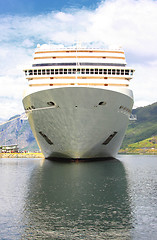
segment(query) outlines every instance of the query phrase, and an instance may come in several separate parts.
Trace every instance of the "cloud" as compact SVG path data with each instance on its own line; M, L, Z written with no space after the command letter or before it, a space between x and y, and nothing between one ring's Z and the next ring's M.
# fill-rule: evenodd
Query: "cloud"
M15 114L22 110L21 98L23 89L26 85L26 81L22 72L22 68L27 64L31 62L34 49L39 42L41 44L46 43L71 45L78 40L97 47L105 47L112 45L122 46L124 48L128 65L132 65L136 70L135 79L132 80L131 87L133 88L135 97L135 105L138 106L148 104L156 101L156 96L155 89L157 86L156 79L157 57L157 50L156 46L157 38L157 1L149 0L107 0L101 2L95 10L81 9L66 9L64 13L59 11L38 15L33 17L19 16L12 16L0 17L0 70L0 96L4 98L8 101L8 96L12 97L19 107L14 108ZM4 108L4 101L2 106L0 102L0 109L3 109L3 114L4 118L9 117L13 112L12 105L9 104L7 108Z

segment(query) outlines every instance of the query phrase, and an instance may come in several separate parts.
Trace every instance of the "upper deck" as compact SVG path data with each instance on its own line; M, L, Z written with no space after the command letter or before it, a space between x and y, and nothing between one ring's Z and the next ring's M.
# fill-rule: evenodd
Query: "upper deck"
M134 69L126 67L126 62L124 52L122 49L111 50L84 48L77 46L69 48L63 48L55 49L50 46L45 48L39 45L35 52L33 62L31 67L24 70L27 79L28 79L30 87L34 86L50 86L73 85L79 85L110 86L122 86L126 87L129 86L129 82L133 75Z

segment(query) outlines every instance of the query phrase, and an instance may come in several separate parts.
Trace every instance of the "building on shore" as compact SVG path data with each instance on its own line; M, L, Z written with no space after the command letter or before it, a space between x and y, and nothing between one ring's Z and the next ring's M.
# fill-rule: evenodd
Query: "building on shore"
M11 145L4 145L0 146L0 152L3 153L15 153L19 152L19 148L17 144L13 144Z

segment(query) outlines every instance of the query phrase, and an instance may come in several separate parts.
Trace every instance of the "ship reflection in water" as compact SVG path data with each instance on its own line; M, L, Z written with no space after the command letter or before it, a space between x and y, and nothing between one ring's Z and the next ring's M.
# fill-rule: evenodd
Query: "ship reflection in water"
M45 162L42 166L40 170L35 173L33 171L31 178L29 193L25 206L27 210L26 217L29 211L28 228L25 232L24 236L27 240L32 234L35 238L39 235L45 238L49 236L53 239L105 239L105 236L112 236L113 239L124 236L123 237L127 238L129 234L129 229L131 229L130 216L131 218L129 202L127 191L127 185L124 167L121 162L114 160L113 161L82 163L71 163Z
M155 235L155 213L156 203L155 199L156 193L152 190L148 196L148 189L144 192L145 187L141 187L145 184L144 176L147 181L147 185L152 184L151 189L154 189L156 178L155 178L155 158L149 159L149 165L142 162L146 165L145 172L145 176L140 174L140 162L135 168L136 156L131 156L132 160L127 160L127 156L120 156L120 160L115 160L92 162L75 162L67 163L33 159L25 160L14 159L8 160L0 159L0 167L3 172L0 178L1 182L0 199L1 223L0 223L2 239L62 239L66 240L75 239L147 239L154 239ZM141 191L142 193L143 203L141 200ZM146 211L149 204L149 212ZM150 171L154 174L153 177Z

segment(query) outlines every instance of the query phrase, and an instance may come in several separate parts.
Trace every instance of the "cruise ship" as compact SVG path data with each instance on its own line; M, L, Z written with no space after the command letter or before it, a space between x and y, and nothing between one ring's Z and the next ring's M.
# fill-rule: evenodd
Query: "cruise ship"
M37 45L34 55L34 58L31 65L24 69L25 76L28 81L28 86L24 93L23 102L24 108L27 114L30 125L35 138L45 158L68 159L80 160L84 159L115 158L119 150L122 143L132 110L133 102L133 94L129 86L130 81L133 77L134 69L127 66L124 52L121 48L113 49L92 48L84 47L79 44L71 47L48 45Z

